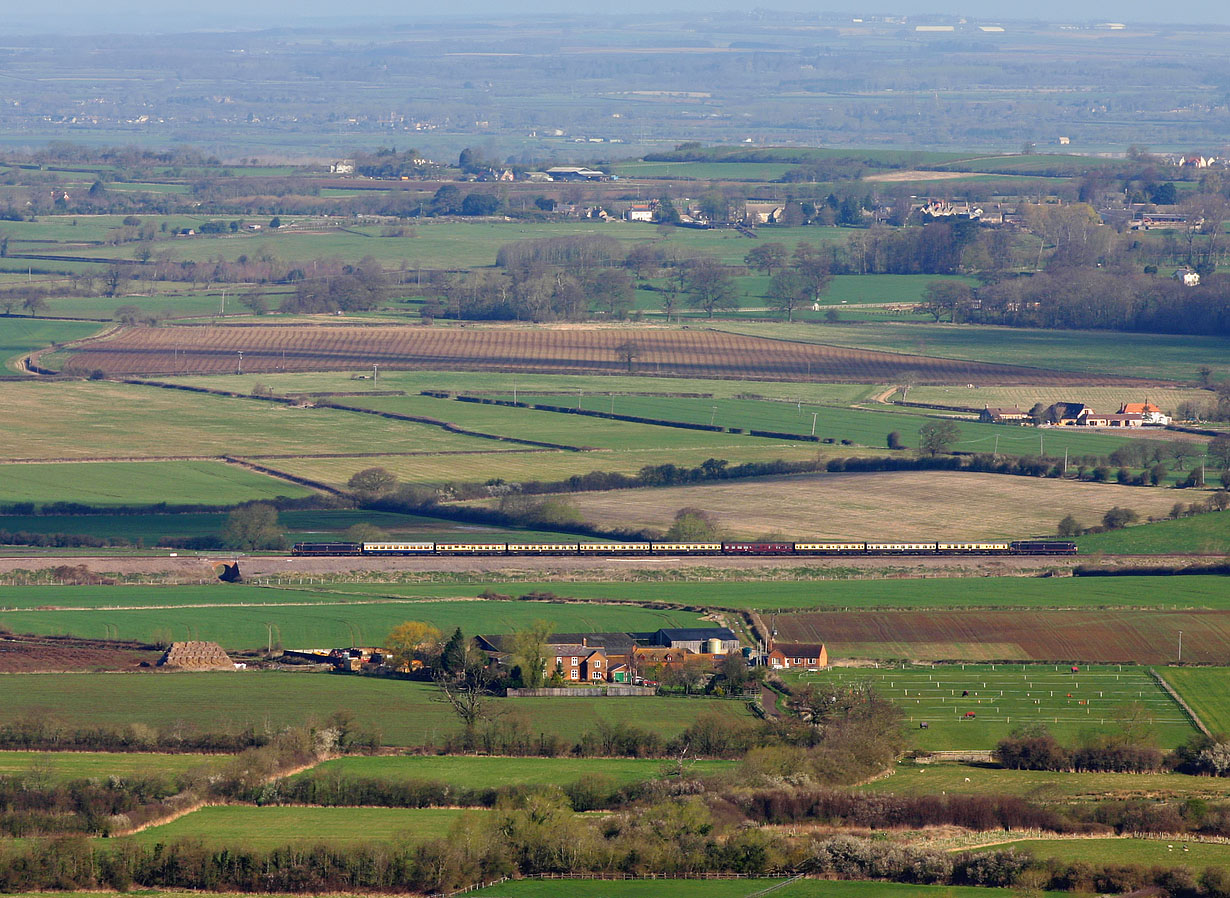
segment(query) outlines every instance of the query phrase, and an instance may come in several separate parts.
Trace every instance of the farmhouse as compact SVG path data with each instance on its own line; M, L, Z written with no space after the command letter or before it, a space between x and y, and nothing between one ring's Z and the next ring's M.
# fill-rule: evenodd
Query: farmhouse
M1016 407L997 407L993 408L988 406L983 409L979 416L979 421L983 423L1010 424L1029 424L1030 416Z
M1141 403L1124 403L1119 410L1117 415L1141 415L1143 425L1160 426L1167 426L1171 424L1173 419L1169 416L1165 415L1159 407L1147 402Z
M605 681L610 666L607 655L602 649L580 644L558 644L549 646L554 655L547 658L547 674L552 675L560 675L565 681L579 682Z
M1085 424L1085 419L1094 411L1083 403L1071 402L1059 402L1054 404L1047 409L1047 419L1059 426L1079 426Z
M775 223L781 220L784 213L784 205L779 201L749 201L745 201L744 222L750 225Z
M773 670L788 669L818 669L828 666L828 653L825 644L789 643L770 642L769 651L765 657L765 664Z

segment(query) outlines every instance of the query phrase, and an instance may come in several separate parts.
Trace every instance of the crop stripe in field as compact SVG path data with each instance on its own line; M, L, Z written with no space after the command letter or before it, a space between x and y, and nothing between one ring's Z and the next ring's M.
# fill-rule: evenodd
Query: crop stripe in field
M1172 686L1155 669L1150 668L1148 672L1162 690L1172 698L1201 733L1211 738L1213 734L1203 721Z

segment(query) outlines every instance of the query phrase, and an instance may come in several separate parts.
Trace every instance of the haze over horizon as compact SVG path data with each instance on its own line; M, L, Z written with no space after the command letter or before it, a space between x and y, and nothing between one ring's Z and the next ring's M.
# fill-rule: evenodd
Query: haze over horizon
M739 6L717 7L704 0L674 0L666 5L645 0L627 0L616 10L605 4L551 0L532 0L512 8L486 0L460 0L443 9L425 4L407 4L390 0L357 0L340 13L337 4L323 0L298 0L292 3L275 0L217 0L206 8L175 7L151 0L115 0L102 9L90 0L60 0L53 8L10 10L0 28L0 33L135 33L287 27L319 27L378 19L408 21L463 17L504 18L550 14L591 15L666 14L682 12L737 12ZM979 21L1000 18L1006 21L1044 21L1081 23L1105 21L1169 25L1230 25L1230 5L1204 0L1164 8L1144 0L1081 0L1075 4L1051 0L1042 0L1026 10L1007 0L929 0L924 4L910 0L879 0L866 8L846 7L850 15L966 16ZM803 0L775 0L762 8L769 10L829 12Z

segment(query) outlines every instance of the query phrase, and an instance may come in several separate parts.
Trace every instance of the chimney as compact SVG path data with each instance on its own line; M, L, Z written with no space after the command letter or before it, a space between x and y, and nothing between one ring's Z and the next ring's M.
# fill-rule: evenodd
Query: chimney
M582 641L582 645L583 647L587 647L588 643L587 642L587 637L583 636Z

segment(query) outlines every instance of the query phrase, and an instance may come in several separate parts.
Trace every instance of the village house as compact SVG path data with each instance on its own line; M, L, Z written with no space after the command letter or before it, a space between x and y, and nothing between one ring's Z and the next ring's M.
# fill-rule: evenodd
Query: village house
M1200 286L1200 275L1195 271L1185 268L1176 270L1171 277L1180 282L1185 286L1190 287Z
M652 222L654 215L654 204L650 203L634 203L625 213L625 217L626 221Z

